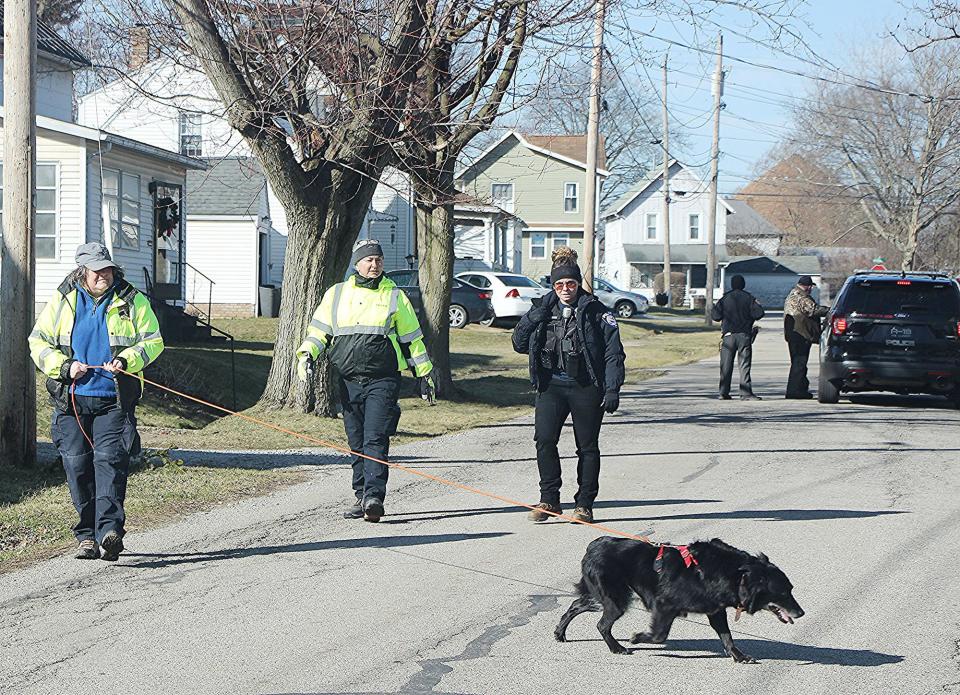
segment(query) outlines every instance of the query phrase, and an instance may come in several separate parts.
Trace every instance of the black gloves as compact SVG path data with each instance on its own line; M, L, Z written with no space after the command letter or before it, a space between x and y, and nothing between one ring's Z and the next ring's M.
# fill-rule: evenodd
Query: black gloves
M602 409L609 414L616 412L619 406L619 396L618 392L612 391L608 391L604 396L601 405Z
M431 374L428 374L418 379L421 398L426 401L431 405L434 405L436 401L436 391L434 382Z

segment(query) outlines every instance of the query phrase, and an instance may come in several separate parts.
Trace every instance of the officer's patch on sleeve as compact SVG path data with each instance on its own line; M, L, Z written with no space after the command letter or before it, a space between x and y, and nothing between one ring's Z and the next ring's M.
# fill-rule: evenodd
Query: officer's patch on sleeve
M613 314L608 312L608 313L603 314L602 318L605 322L611 326L616 328L618 325L615 318Z

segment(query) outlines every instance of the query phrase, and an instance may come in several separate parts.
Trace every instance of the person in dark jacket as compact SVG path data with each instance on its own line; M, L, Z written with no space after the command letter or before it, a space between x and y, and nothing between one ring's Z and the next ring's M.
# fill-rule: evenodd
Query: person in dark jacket
M560 513L561 464L557 445L564 422L571 414L578 457L577 479L578 483L573 517L582 521L593 522L593 505L599 491L600 454L598 442L603 413L614 413L619 407L619 393L624 381L624 354L616 319L597 298L584 290L575 252L565 246L554 251L551 277L552 292L533 302L533 307L520 319L513 333L513 347L518 353L528 353L531 381L536 390L535 437L540 484L540 502L528 517L538 523Z
M722 335L719 395L720 400L729 400L735 355L739 366L740 380L740 398L744 400L760 400L760 396L753 394L751 376L752 356L752 345L755 335L754 322L764 317L764 311L757 299L745 290L745 279L740 275L734 275L731 279L731 288L712 308L712 320L720 322Z

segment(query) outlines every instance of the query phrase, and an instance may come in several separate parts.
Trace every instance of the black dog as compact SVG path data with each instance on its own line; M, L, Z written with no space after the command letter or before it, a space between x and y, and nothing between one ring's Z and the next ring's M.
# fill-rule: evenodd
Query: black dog
M782 623L793 623L793 619L803 616L804 612L792 596L792 586L786 575L764 555L753 556L716 539L706 542L696 542L686 547L693 560L686 561L677 548L657 546L625 538L602 537L590 542L582 561L582 578L576 585L579 596L562 617L555 630L556 640L566 642L566 627L575 616L588 611L604 611L597 627L610 650L618 655L630 652L612 636L612 626L623 615L635 593L651 613L650 631L632 635L631 643L664 643L674 620L689 613L705 614L722 641L725 652L737 662L756 663L755 659L737 649L731 636L726 613L727 608L752 614L761 609L770 610Z

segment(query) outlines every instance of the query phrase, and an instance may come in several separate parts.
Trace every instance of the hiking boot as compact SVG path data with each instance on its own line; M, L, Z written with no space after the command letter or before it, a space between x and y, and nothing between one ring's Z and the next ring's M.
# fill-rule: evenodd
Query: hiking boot
M571 516L577 521L589 523L593 523L594 519L592 509L590 508L577 506L574 510Z
M122 539L118 532L111 530L101 539L102 559L109 562L114 562L118 560L119 554L123 551L124 547Z
M100 549L97 543L91 539L80 540L73 558L84 560L94 560L100 558Z
M382 501L377 498L369 498L364 505L363 516L364 520L373 523L377 523L384 514L384 507Z
M364 512L361 498L357 497L354 504L345 511L344 511L342 515L344 519L359 519L364 517Z
M554 514L558 514L562 513L561 508L557 505L541 502L532 509L527 517L534 522L544 522L554 517L547 512L553 512Z

